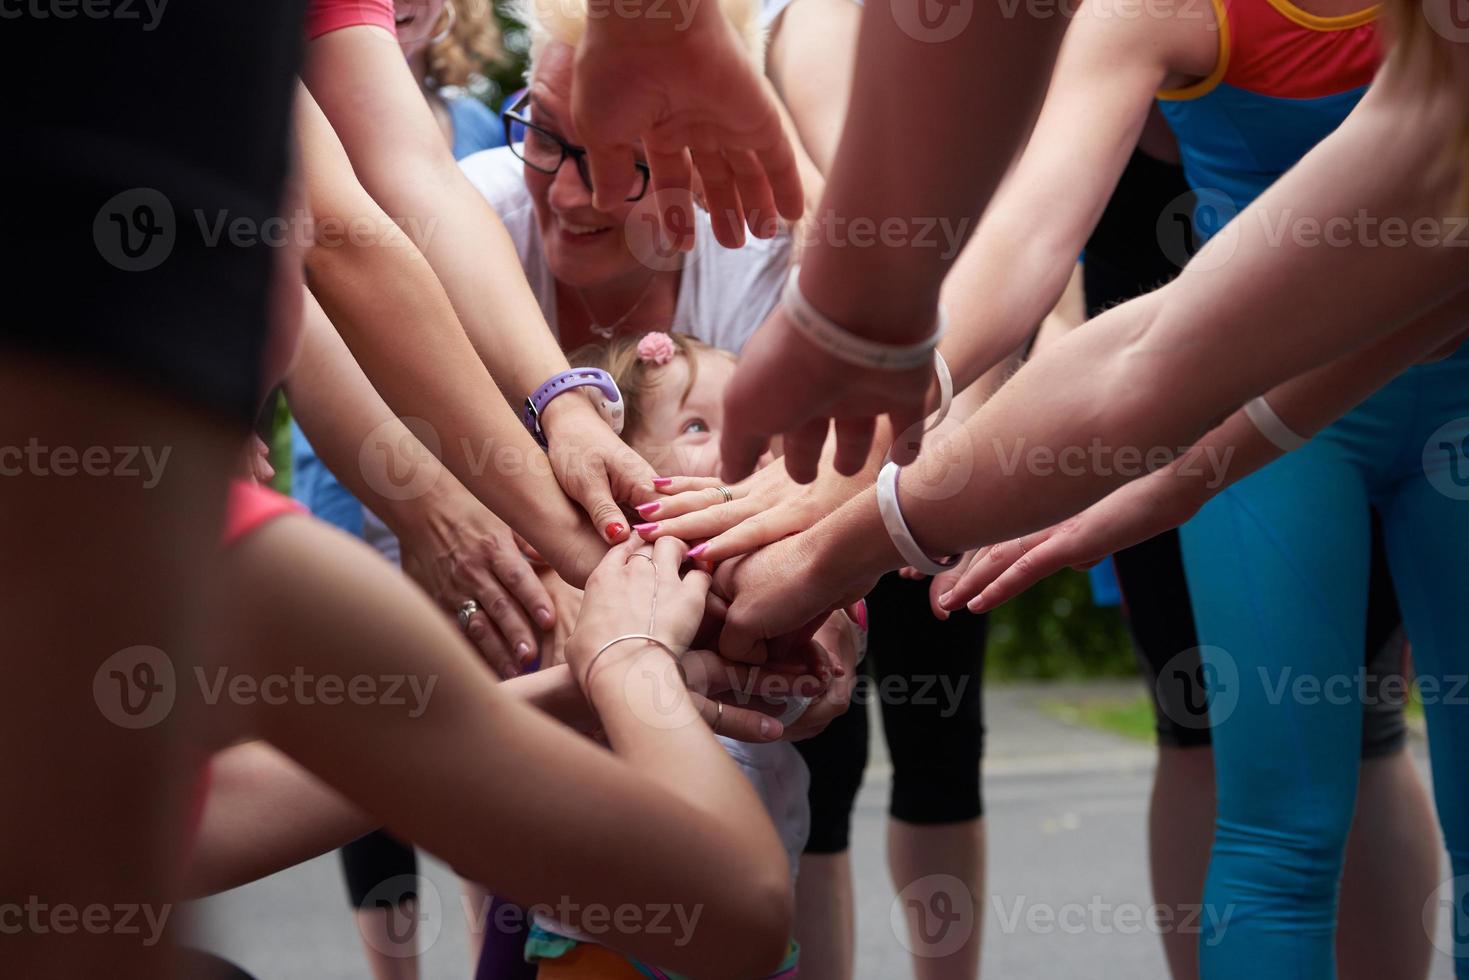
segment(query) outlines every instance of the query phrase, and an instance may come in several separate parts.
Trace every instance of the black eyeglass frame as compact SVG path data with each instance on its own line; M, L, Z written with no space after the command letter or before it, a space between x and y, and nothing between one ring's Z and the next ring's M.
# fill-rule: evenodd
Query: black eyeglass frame
M528 90L512 105L502 111L501 116L506 142L516 157L537 172L554 176L569 157L574 161L580 179L589 191L593 190L585 148L568 142L558 134L531 122L525 111L528 106L530 97ZM528 159L524 153L523 144L515 142L513 128L515 124L549 140L560 148L560 157L555 166L549 169ZM635 160L635 168L642 178L640 188L636 194L624 199L629 202L636 202L645 197L651 184L651 171L645 163Z

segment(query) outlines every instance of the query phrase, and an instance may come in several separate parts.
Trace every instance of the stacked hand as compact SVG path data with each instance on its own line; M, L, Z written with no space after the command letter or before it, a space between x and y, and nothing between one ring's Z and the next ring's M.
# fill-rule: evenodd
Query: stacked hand
M761 77L716 5L694 7L689 23L676 24L671 18L593 17L578 47L572 105L576 126L584 141L598 208L610 209L623 199L634 180L634 144L640 140L660 201L689 212L693 170L698 172L716 236L727 248L743 245L745 223L760 238L775 234L777 213L793 221L802 215L803 197L794 152L782 128L779 112ZM679 246L692 248L688 236Z
M931 365L900 372L855 367L820 349L795 331L782 305L777 307L747 343L725 397L725 419L721 448L725 478L739 481L750 474L773 436L782 434L786 468L794 480L804 484L814 480L833 419L836 433L835 469L846 476L859 472L869 457L879 415L889 416L894 432L900 434L891 449L892 460L903 466L915 459L921 444L922 424L930 405L936 377Z
M552 402L542 416L542 425L547 437L550 463L563 490L583 507L594 526L609 544L625 540L629 534L619 503L641 503L654 498L653 480L656 474L650 465L619 438L606 423L587 399L579 397L561 397Z

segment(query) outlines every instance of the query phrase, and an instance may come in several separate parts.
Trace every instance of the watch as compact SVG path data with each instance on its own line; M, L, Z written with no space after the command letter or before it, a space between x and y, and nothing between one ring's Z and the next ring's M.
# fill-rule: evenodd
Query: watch
M625 406L620 392L613 378L604 370L593 368L578 368L556 374L541 385L525 400L521 421L530 433L544 449L548 444L539 418L551 401L560 395L577 388L592 388L587 393L601 416L616 433L621 434L625 417Z

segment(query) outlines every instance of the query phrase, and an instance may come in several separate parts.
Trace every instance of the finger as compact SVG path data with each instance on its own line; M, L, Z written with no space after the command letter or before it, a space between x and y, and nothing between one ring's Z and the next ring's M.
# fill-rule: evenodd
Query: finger
M677 476L673 477L659 477L654 479L653 484L660 494L667 496L677 495L692 490L700 490L719 485L722 481L717 477Z
M493 565L497 577L523 609L530 615L541 630L549 630L555 626L556 619L554 602L540 579L523 556L518 552L506 555Z
M769 655L766 646L757 626L745 623L737 600L731 604L719 637L719 653L726 659L741 663L760 664L765 663Z
M767 239L774 236L779 227L777 212L771 188L767 176L758 156L749 149L732 149L726 151L725 158L734 177L736 187L745 212L745 222L751 233L758 238Z
M836 441L834 467L842 476L851 476L861 471L865 465L870 454L875 428L875 418L842 418L835 421Z
M765 147L756 151L779 213L789 221L794 222L801 218L805 205L805 197L794 151L777 115L771 120L770 138Z
M503 679L508 679L519 675L520 671L503 637L496 629L486 613L482 609L475 612L469 619L464 631L467 638L495 674Z
M720 533L716 533L706 540L698 557L716 563L728 558L753 552L794 532L778 523L767 511L755 514ZM701 515L690 515L689 521ZM717 511L708 512L717 515Z
M502 583L490 575L477 571L470 576L468 592L476 598L488 619L503 642L503 646L518 668L527 667L534 659L539 640L536 630L524 608L511 596Z
M893 408L889 415L893 432L898 433L890 449L890 458L900 466L909 465L916 459L921 448L925 418L920 407L912 408Z
M652 557L661 582L672 582L678 580L680 566L689 548L684 541L671 537L664 537L652 544Z
M743 499L748 495L747 489L732 487L716 481L702 489L685 491L635 508L646 518L661 522L686 514L727 505ZM727 489L730 493L727 497L721 488Z
M691 220L695 212L695 204L691 188L693 174L690 154L680 140L665 146L654 140L645 140L645 153L651 176L651 184L660 213L659 218L666 232L672 237L674 246L681 251L691 251L695 244L695 223Z
M701 491L691 491L668 498L664 504L649 513L649 520L655 520L662 525L685 516L700 516L704 514L721 514L724 525L709 533L717 533L754 514L759 513L759 502L750 500L746 497L732 497L728 502L720 490L712 486ZM683 538L708 538L708 532L701 535L679 535Z
M690 692L690 696L704 721L714 730L717 723L716 734L739 741L757 743L778 741L785 732L779 721L754 709L725 704L722 711L714 701L701 694Z
M605 212L614 210L622 204L632 191L637 175L635 166L636 156L632 144L606 144L595 147L587 145L587 156L588 170L593 186L594 207Z
M620 507L613 498L605 469L597 468L595 472L586 474L586 478L577 482L571 494L583 508L605 541L612 545L628 540L629 532Z
M692 149L692 159L703 187L711 224L717 241L726 248L738 248L744 245L744 214L733 173L721 151L718 139L708 128L701 130L700 145Z
M794 481L802 485L812 483L818 474L820 457L830 426L830 420L824 416L807 421L785 435L785 461L788 473Z
M647 460L629 447L625 447L612 458L609 474L609 481L620 501L633 504L638 504L657 500L660 496L653 483L657 477L656 472Z
M715 507L667 520L661 520L647 530L647 534L655 536L672 536L688 541L704 541L725 533L760 514L760 505L752 501L740 501L733 504ZM718 560L709 556L707 547L695 556L711 561ZM639 533L644 533L641 525Z
M1042 543L1019 557L1010 565L989 585L966 604L972 612L982 612L996 607L1025 591L1036 583L1068 565L1063 548L1052 541Z
M1015 539L979 550L952 588L940 596L940 604L949 611L954 611L970 602L1020 555L1021 539Z

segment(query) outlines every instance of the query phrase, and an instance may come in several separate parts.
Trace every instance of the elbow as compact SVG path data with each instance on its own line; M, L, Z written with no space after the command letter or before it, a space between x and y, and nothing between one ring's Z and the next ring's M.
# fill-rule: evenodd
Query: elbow
M773 974L786 956L793 933L794 919L793 888L783 860L777 873L759 873L743 876L741 881L725 881L718 907L704 906L697 928L691 930L676 963L669 959L668 967L703 980L741 980Z

